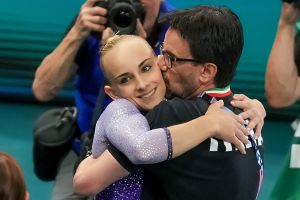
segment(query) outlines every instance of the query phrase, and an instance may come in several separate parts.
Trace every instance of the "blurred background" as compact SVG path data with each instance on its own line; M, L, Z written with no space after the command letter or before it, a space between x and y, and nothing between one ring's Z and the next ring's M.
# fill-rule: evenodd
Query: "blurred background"
M32 95L31 86L36 68L44 57L54 49L62 38L68 26L79 10L84 0L61 1L55 0L29 0L25 1L17 0L12 1L2 0L0 8L0 122L0 150L8 153L15 157L24 171L29 192L32 200L49 200L53 182L44 182L37 179L33 172L32 157L32 129L34 121L41 113L50 108L66 105L72 105L73 88L71 83L67 85L57 98L48 103L38 103ZM184 8L200 4L226 5L238 14L244 27L245 45L236 76L232 85L234 93L243 93L252 98L256 98L262 101L267 109L268 115L263 132L265 147L265 172L264 181L260 195L259 200L267 199L280 173L284 159L289 148L293 132L289 125L299 112L299 103L285 109L272 109L266 104L264 86L264 78L267 59L274 39L281 4L280 0L266 0L262 1L256 0L241 1L209 0L168 0L178 8Z

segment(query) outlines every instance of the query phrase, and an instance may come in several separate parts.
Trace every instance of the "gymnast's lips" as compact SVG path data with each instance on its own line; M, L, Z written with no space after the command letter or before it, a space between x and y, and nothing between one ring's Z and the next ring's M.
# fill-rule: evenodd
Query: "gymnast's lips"
M138 98L146 98L150 97L155 93L157 88L155 88L153 89L148 92L143 93L143 94L138 96Z

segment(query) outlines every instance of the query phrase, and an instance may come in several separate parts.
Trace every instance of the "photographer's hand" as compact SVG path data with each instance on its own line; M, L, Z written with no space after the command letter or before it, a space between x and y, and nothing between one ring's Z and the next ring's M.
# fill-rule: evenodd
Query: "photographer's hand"
M75 23L74 27L83 38L85 38L89 35L91 31L93 31L101 33L106 28L105 25L107 21L106 14L107 16L107 10L104 8L98 6L94 6L96 2L102 1L100 0L87 0L82 6L79 14Z
M106 43L108 39L116 34L110 27L107 27L102 33L102 45L106 44Z

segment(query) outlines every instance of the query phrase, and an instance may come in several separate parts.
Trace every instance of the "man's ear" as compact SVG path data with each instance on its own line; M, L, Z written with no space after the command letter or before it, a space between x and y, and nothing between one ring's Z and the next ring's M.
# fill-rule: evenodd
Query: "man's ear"
M211 81L214 81L217 71L217 66L213 63L205 63L204 62L203 67L200 68L201 71L200 76L199 78L202 83L207 83Z
M105 93L109 96L114 100L120 98L111 86L107 85L105 85L104 88Z

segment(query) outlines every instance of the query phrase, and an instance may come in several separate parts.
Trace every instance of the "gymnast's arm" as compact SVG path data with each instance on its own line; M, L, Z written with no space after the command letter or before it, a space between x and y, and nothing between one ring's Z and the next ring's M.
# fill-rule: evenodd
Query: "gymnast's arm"
M197 118L189 122L165 128L161 128L150 130L147 120L132 103L124 99L118 99L111 103L102 114L97 123L95 133L92 150L94 159L101 155L107 147L107 144L110 143L122 152L135 164L146 164L159 162L179 156L202 142L208 138L214 136L218 138L223 139L232 143L243 153L245 153L244 145L241 143L249 143L245 135L247 131L243 125L244 121L236 115L222 111L220 108L224 103L220 102L210 108L206 115ZM181 134L185 132L189 134Z

